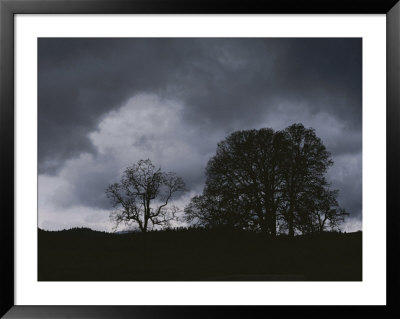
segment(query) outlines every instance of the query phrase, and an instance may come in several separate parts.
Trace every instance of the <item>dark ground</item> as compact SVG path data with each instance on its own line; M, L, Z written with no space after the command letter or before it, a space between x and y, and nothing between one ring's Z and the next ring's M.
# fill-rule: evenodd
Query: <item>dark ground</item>
M141 233L115 234L97 232L86 229L75 229L67 231L51 232L39 230L38 281L255 281L362 281L362 232L344 234L336 233L325 233L320 235L306 236L269 238L261 234L245 232L222 232L198 229Z

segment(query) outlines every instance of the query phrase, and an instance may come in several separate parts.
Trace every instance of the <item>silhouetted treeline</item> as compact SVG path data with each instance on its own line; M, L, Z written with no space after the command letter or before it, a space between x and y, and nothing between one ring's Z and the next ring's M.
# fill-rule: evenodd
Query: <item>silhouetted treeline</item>
M320 138L317 137L314 130L305 128L302 124L294 124L281 131L275 131L269 128L236 131L218 144L216 154L209 160L206 170L207 179L203 194L192 198L190 204L185 208L186 218L188 222L211 228L223 226L234 229L259 230L274 237L277 233L286 233L292 237L296 234L320 233L326 230L337 230L347 214L339 205L337 201L338 190L331 190L326 178L327 169L333 164L330 153L326 149Z
M54 232L38 230L38 280L43 281L169 281L182 280L186 281L243 280L271 280L284 281L305 280L342 281L362 279L362 243L361 232L351 233L328 232L321 234L313 234L291 238L287 235L271 236L256 232L226 228L214 229L196 228L190 227L147 232L113 233L99 232L88 229L76 229Z

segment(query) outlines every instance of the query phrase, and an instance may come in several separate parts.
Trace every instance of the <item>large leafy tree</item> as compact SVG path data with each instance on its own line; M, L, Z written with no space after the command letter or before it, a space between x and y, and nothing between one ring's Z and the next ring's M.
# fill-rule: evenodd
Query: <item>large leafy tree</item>
M282 215L287 225L289 236L293 236L296 230L296 220L298 220L300 214L311 214L310 210L304 210L304 202L316 202L316 193L327 195L328 193L319 191L328 186L325 177L328 168L333 164L330 153L326 149L320 138L317 137L314 130L310 128L306 128L301 124L294 124L282 131L284 144L282 160L280 170L284 178L284 183L282 189L285 205L282 211Z
M209 201L213 198L219 198L219 208L212 216L224 214L227 222L233 223L237 228L248 229L259 229L266 233L276 235L276 216L279 204L279 193L282 177L278 173L278 167L280 159L280 135L276 135L272 129L260 129L234 132L225 140L218 144L216 155L209 160L206 170L207 178L203 199ZM193 212L193 206L199 211L210 213L193 200L185 212ZM226 218L230 213L232 218Z
M293 124L284 130L275 132L271 129L247 130L234 132L218 144L216 154L209 160L206 170L207 179L203 194L193 198L185 210L188 221L197 221L200 225L210 226L222 224L241 229L257 229L267 234L276 235L277 227L286 230L291 237L297 231L303 233L337 227L346 214L339 206L336 199L338 191L331 191L325 177L326 171L333 162L328 151L312 129L307 129L301 124Z
M120 182L109 185L105 192L111 201L115 209L111 214L111 218L117 226L122 223L128 226L133 224L137 225L142 232L146 232L149 228L158 225L163 226L167 225L170 221L175 220L178 207L169 204L175 193L185 191L185 185L182 179L172 172L162 172L160 168L156 168L149 159L141 160L138 163L126 168L123 174Z

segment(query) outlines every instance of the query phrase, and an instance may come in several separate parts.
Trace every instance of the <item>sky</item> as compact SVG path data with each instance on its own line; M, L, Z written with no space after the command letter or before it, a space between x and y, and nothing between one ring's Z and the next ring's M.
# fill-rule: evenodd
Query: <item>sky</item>
M185 180L187 192L179 194L174 201L182 210L191 197L202 192L205 180L205 168L210 157L215 154L217 144L236 130L270 128L281 130L294 123L301 123L308 128L313 128L331 154L334 164L326 175L333 188L339 189L339 204L351 214L341 229L345 231L361 230L362 226L362 43L360 38L39 38L38 46L38 227L49 230L59 230L74 227L87 227L98 230L111 231L113 225L109 219L111 205L105 194L106 187L111 183L118 182L124 169L142 159L148 158L164 171L172 171Z

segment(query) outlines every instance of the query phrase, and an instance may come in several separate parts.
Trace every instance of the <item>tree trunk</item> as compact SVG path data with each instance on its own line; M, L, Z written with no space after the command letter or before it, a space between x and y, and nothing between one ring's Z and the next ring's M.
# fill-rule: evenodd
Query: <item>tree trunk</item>
M294 217L292 205L291 205L289 210L288 219L288 227L289 235L290 237L294 237Z
M143 232L147 232L148 222L148 221L150 217L150 201L146 199L145 201L144 214L144 228Z
M276 212L272 212L271 220L270 231L272 236L276 236L277 232L276 229Z
M145 209L144 215L143 230L144 234L145 233L147 232L148 220L147 214Z
M269 214L267 214L266 219L267 223L268 231L271 236L276 236L276 212L274 208L274 205L271 204L268 210L268 206L266 209L267 213L269 211Z

